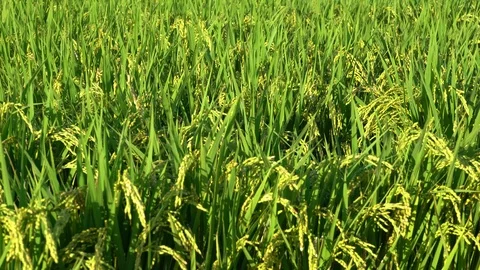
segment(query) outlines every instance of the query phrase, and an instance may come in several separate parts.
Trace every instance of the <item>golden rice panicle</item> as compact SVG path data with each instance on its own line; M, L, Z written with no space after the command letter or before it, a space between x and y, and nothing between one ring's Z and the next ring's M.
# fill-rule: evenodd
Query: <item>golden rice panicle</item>
M61 251L62 256L61 257L64 263L67 263L73 260L80 259L86 255L85 250L93 246L98 240L99 230L101 229L95 228L89 228L73 236L73 237L69 244L64 248Z
M298 217L298 238L300 251L304 251L304 237L309 235L308 222L307 210L307 206L304 202L301 207Z
M444 258L447 258L451 250L450 242L447 236L452 235L456 236L461 239L464 240L467 245L469 245L473 242L478 251L480 251L480 240L478 236L476 237L472 232L474 229L470 222L463 226L457 224L453 224L449 222L444 222L446 223L441 224L439 228L435 233L436 238L440 237L443 238L443 242L445 246L444 251Z
M410 194L404 190L402 186L398 185L390 190L386 198L386 202L377 204L373 206L367 207L363 210L362 219L363 221L372 220L383 231L390 234L388 241L388 244L392 244L401 236L406 237L412 221L410 219L412 210L410 206ZM401 197L400 202L395 202L394 196L398 196L399 194Z
M245 218L247 212L248 212L253 196L253 194L245 199L243 203L240 211L239 218L242 223L245 223Z
M294 216L294 217L298 218L298 214L296 209L292 206L292 203L288 200L284 198L280 197L277 197L277 203L282 205L286 211ZM273 200L273 194L274 193L270 192L263 195L258 202L259 203L263 203L272 202ZM281 209L278 213L278 214L281 213ZM241 212L242 214L245 212ZM250 201L249 199L248 202Z
M402 208L398 211L395 213L399 216L397 216L397 220L399 221L399 233L402 237L406 237L409 229L414 227L413 226L411 217L412 215L412 209L410 205L411 197L411 195L406 191L402 185L398 185L395 191L395 195L400 195L401 197L401 203L403 204L404 208Z
M74 156L76 156L76 147L78 147L79 143L79 137L82 133L81 129L77 126L73 125L72 126L65 128L62 129L56 132L52 132L52 134L50 134L50 138L55 141L57 141L63 143L68 151Z
M461 214L459 205L461 202L461 198L457 195L455 191L450 188L446 186L437 186L431 193L438 199L442 201L446 201L450 202L453 207L457 221L457 222L461 222Z
M160 255L169 255L177 262L179 267L183 270L187 270L187 262L184 257L173 249L167 246L163 245L162 245L157 248L154 248L154 252L158 253Z
M261 257L261 253L259 249L259 243L254 241L249 241L250 235L246 234L248 235L245 235L236 241L236 250L237 252L240 251L248 245L253 247L256 252L258 257Z
M480 202L480 193L472 193L474 194L469 194L468 197L465 202L465 205L474 205Z
M252 157L243 161L242 165L246 167L248 167L258 165L263 165L263 163L264 163L262 159L258 157Z
M75 189L61 193L60 198L62 199L56 208L57 209L59 209L63 211L67 211L71 214L77 213L78 211L82 211L85 207L85 189L83 188L75 188Z
M292 204L292 202L290 200L280 197L276 200L278 200L278 203L280 203L288 213L292 214L294 217L298 218L298 212Z
M262 258L262 253L260 249L261 244L257 241L249 241L250 235L246 235L236 241L236 243L235 247L236 247L235 251L238 252L242 251L242 249L247 247L248 246L252 247L254 249L256 257L258 258Z
M251 197L255 193L257 186L261 182L262 176L262 172L265 168L264 162L261 158L257 157L253 157L246 159L240 164L239 169L237 173L238 176L235 185L235 191L244 191L241 193L247 193ZM272 158L269 159L272 160Z
M282 166L279 165L275 167L275 169L279 177L278 190L282 190L286 187L287 187L291 190L298 190L299 188L298 184L299 180L298 176L290 172Z
M380 162L380 159L376 156L372 155L368 155L365 160L365 161L371 165L376 166L380 163L381 163L384 167L388 169L389 172L391 172L394 170L394 166L388 162L384 160L383 160Z
M39 137L40 133L39 131L35 131L31 122L23 110L24 110L24 105L19 103L3 102L2 102L0 106L0 121L4 120L4 115L7 115L7 113L14 114L18 114L32 134L35 135L35 139Z
M340 240L334 249L334 256L336 261L345 268L349 268L350 263L347 263L343 257L346 256L350 258L358 269L367 269L367 263L361 255L357 251L357 247L368 253L375 260L377 256L373 251L375 248L375 246L360 239L354 236L351 236L347 238L345 234L341 233Z
M45 239L45 248L44 253L56 263L59 261L57 248L57 244L55 240L55 236L52 232L50 224L47 218L47 209L46 207L47 203L45 199L38 200L31 202L29 209L25 208L20 209L19 213L26 213L22 215L26 219L20 219L18 224L22 224L24 221L27 222L32 219L34 220L33 228L36 232L41 230ZM28 231L28 229L31 225L27 223L27 228L24 230Z
M202 39L210 51L213 51L213 44L212 39L209 33L206 24L205 26L205 21L201 20L199 25L201 36Z
M146 220L145 211L145 207L142 200L140 193L134 184L130 180L127 174L129 173L125 170L121 178L117 182L114 189L123 191L125 199L126 204L125 209L125 213L132 221L131 207L132 202L138 215L139 220L143 227L145 228L147 224ZM116 199L120 199L117 196Z
M382 130L390 130L394 131L397 129L404 130L412 124L408 110L404 107L403 90L399 87L393 87L387 90L386 90L381 87L374 87L369 89L376 97L369 103L360 107L359 110L359 115L364 122L365 138L367 138L373 134L380 128Z
M189 231L175 218L173 214L169 213L168 216L168 220L170 224L170 227L174 236L178 237L179 240L183 247L189 252L193 250L199 254L201 254L201 252L196 243L195 239Z
M177 18L176 18L172 26L171 25L171 29L173 29L177 30L178 33L182 39L185 39L187 35L187 29L185 25L185 21L183 19Z
M260 198L259 203L263 203L273 201L273 193L269 192L269 193L263 195L261 199Z
M2 121L3 120L5 115L9 112L9 108L11 107L15 107L15 104L10 102L2 102L0 106L0 121Z
M99 269L104 269L107 264L103 261L104 246L106 241L106 229L104 228L99 228L97 232L97 241L95 245L95 250L94 255L89 258L86 263L88 269L94 270ZM114 268L110 267L108 267L112 269Z
M17 224L11 220L7 222L4 221L4 225L6 229L9 233L5 238L6 242L10 243L10 248L7 254L7 261L11 261L13 259L17 259L21 261L24 269L33 269L32 261L30 256L30 252L24 244L22 232L17 228Z
M418 123L414 123L410 126L408 126L403 129L400 134L397 141L397 148L399 152L403 154L413 143L419 139L421 135L421 131L418 125Z
M57 248L46 217L46 200L43 199L31 201L28 208L24 207L17 210L16 219L16 223L19 228L24 231L42 231L46 241L44 253L48 256L49 253L51 258L56 262L58 262Z
M347 75L346 73L347 78L352 79L355 81L358 86L366 87L368 84L366 80L368 77L363 65L362 64L355 56L350 53L343 51L345 52L343 52L346 58L348 65L349 65Z
M436 161L435 168L441 169L449 167L452 164L454 164L455 168L462 170L466 173L473 179L477 182L480 180L480 169L478 165L480 164L478 157L469 158L460 156L455 156L453 151L446 140L431 133L426 133L427 143L427 153L429 156L440 157L440 159Z
M262 257L262 261L263 261L259 266L258 264L258 269L275 269L279 267L278 262L278 253L280 249L284 244L284 242L283 237L281 232L276 232L268 244L264 253ZM290 229L283 232L287 235L291 233L293 231Z
M43 233L46 241L45 248L48 252L55 263L58 263L59 259L58 254L57 247L55 239L55 235L52 232L50 228L50 224L49 224L45 214L43 214L40 218L42 223Z
M7 262L17 259L21 262L24 269L33 269L33 266L29 250L25 247L24 242L24 236L22 233L22 227L18 222L18 216L21 212L16 213L8 208L5 204L0 204L0 231L4 236L5 245L8 242L10 246L6 256Z
M175 208L179 208L182 204L182 193L184 189L184 183L187 171L188 171L193 164L194 162L194 157L190 154L186 154L183 158L179 168L178 176L177 180L175 184L175 188L177 192L177 194L175 198Z
M318 258L319 256L314 242L312 239L312 235L309 234L308 237L308 261L309 269L318 269Z
M471 116L472 112L472 108L469 107L466 99L464 95L465 95L465 91L459 89L455 89L456 96L460 101L461 106L459 106L457 107L457 111L463 111L468 117ZM458 124L456 121L455 123L458 125Z
M247 235L249 234L245 235L236 241L236 251L240 251L241 250L245 247L247 246L245 245L252 243L247 239L249 239L249 235Z

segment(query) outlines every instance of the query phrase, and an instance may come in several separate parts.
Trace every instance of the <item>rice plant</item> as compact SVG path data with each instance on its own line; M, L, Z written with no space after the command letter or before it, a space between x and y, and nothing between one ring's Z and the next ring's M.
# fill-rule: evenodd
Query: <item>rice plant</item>
M0 269L480 269L480 103L478 96L480 81L480 6L476 1L398 0L338 0L152 1L2 0L0 12Z

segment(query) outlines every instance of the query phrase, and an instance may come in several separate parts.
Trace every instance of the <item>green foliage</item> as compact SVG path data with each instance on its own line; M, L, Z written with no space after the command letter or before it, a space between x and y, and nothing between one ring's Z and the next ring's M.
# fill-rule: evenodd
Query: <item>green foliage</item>
M337 269L480 269L480 104L477 93L480 83L480 5L475 1L454 0L294 1L273 0L245 1L150 1L2 0L0 12L0 269Z

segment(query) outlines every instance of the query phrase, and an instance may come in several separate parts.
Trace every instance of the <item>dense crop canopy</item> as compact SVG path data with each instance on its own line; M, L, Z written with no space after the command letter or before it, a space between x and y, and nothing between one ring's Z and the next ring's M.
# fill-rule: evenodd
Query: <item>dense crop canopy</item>
M159 0L1 0L0 9L0 269L416 269L480 269L480 95L480 4L466 0L289 0L201 1Z

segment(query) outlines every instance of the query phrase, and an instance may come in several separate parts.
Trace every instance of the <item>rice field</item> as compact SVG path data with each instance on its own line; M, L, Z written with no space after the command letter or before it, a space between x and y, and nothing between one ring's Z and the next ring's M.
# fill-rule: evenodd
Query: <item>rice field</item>
M75 0L1 0L0 13L0 269L406 269L480 269L480 5L477 1L459 0L245 0L241 1Z

